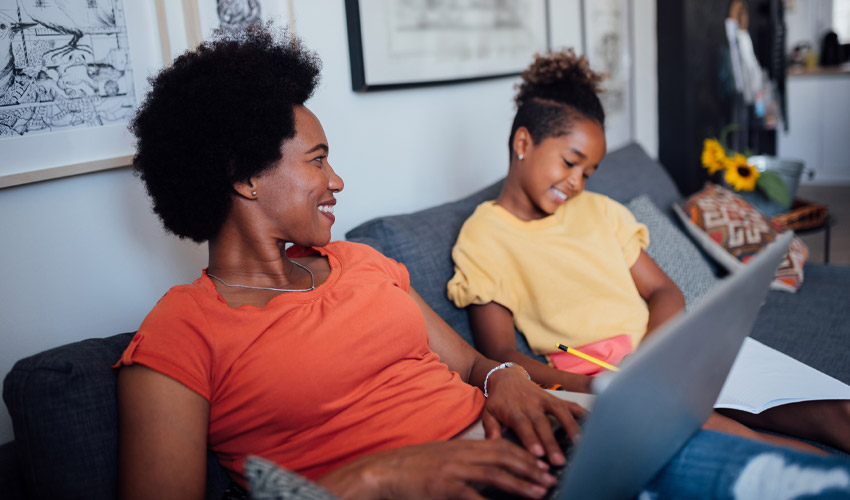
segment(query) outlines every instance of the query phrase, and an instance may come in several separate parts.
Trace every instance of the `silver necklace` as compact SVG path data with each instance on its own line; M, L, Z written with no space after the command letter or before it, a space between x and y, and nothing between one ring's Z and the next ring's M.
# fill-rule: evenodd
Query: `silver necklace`
M289 289L269 287L252 286L236 284L230 284L218 277L208 272L207 271L207 276L218 281L227 287L233 287L249 289L278 291L281 292L307 292L315 289L315 283L314 276L311 270L305 266L293 260L292 263L308 272L311 279L311 284L309 288L303 289Z

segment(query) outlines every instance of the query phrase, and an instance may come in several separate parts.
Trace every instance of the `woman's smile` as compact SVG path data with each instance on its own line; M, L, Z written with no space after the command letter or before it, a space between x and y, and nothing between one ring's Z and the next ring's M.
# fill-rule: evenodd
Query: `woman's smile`
M325 202L319 205L318 208L319 212L326 217L333 223L335 221L335 217L333 213L335 208L336 200L330 200L332 201Z

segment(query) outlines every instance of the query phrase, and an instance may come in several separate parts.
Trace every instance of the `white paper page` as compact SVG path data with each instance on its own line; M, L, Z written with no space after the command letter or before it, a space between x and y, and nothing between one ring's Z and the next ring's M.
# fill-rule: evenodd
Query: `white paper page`
M755 340L747 338L741 348L718 398L714 408L728 408L757 413L776 406L801 401L835 399L850 399L850 386Z

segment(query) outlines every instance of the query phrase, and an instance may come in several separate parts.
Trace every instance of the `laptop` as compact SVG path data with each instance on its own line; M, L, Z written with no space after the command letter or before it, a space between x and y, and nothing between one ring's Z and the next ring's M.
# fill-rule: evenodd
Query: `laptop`
M722 281L692 309L674 318L645 340L639 349L623 361L618 372L609 372L597 377L591 386L596 397L591 410L582 425L582 439L568 451L568 463L562 470L552 498L563 499L613 499L634 497L701 427L709 415L745 337L750 333L774 275L787 250L793 233L788 231L766 247L742 268Z

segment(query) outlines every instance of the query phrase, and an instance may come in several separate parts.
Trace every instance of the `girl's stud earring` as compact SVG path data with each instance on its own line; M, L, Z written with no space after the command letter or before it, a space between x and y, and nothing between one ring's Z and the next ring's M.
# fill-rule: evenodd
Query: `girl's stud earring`
M251 194L252 196L256 196L257 194L257 192L256 191L252 191Z
M522 161L524 159L524 155L522 154L518 154L518 160Z

